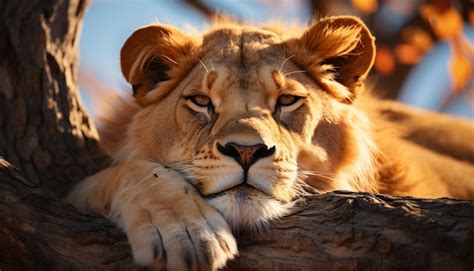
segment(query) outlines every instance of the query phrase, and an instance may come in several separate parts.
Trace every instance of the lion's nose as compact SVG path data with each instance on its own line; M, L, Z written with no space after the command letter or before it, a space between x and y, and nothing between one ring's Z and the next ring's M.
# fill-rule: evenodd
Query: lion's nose
M224 145L223 147L220 143L217 143L217 149L224 155L234 158L242 167L246 172L250 167L251 165L261 158L264 158L273 155L275 151L275 146L268 148L265 144L247 145L243 145L231 142Z

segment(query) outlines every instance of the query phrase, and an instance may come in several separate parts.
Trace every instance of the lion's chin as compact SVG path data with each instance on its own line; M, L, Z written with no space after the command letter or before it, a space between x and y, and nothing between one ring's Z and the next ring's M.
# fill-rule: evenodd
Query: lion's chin
M234 231L243 230L259 230L261 229L272 220L288 214L292 205L291 203L285 203L277 200L255 189L248 187L238 187L220 195L219 196L207 199L207 202L217 209L225 218Z

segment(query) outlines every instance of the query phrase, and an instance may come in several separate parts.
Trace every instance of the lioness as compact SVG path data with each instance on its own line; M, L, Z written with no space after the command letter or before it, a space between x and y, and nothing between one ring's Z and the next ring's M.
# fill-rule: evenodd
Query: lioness
M448 196L462 198L473 197L474 184L465 178L457 180L458 189L448 189L446 179L421 159L410 156L416 148L402 141L399 135L371 109L376 100L362 93L364 81L374 61L375 49L374 38L362 21L354 17L342 16L320 19L299 35L271 26L259 28L241 24L220 22L200 37L190 36L169 25L153 24L136 30L121 49L121 67L124 76L133 87L134 102L117 106L102 134L102 140L115 160L115 165L83 180L68 197L77 207L98 211L114 221L127 233L136 264L171 270L218 269L237 254L237 244L230 229L257 228L274 218L287 214L296 198L309 191L325 192L337 189L425 197Z

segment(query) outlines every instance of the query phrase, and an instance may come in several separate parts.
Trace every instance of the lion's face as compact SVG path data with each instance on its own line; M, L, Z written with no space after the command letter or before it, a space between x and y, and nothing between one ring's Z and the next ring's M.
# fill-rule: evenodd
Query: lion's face
M158 161L182 172L208 202L219 210L233 226L257 226L270 219L284 214L295 198L302 193L306 181L312 180L312 186L322 191L345 186L339 186L329 181L343 162L347 161L353 150L344 145L350 144L352 132L346 124L344 118L351 117L351 106L344 102L352 94L348 88L325 77L321 69L315 71L301 68L297 55L288 55L288 50L299 50L298 46L290 43L274 32L255 28L229 26L209 32L198 44L181 36L172 42L188 42L178 50L188 50L188 55L180 57L170 50L161 52L161 58L145 47L137 51L136 37L132 36L122 50L122 68L128 80L134 85L136 94L143 107L134 117L129 130L127 146L132 159L148 159ZM160 25L161 33L153 32L146 35L156 38L164 33ZM127 60L125 54L134 54L134 60ZM152 42L141 34L138 40ZM168 43L176 33L166 35ZM134 53L126 52L132 44ZM123 63L128 62L132 63L127 68Z

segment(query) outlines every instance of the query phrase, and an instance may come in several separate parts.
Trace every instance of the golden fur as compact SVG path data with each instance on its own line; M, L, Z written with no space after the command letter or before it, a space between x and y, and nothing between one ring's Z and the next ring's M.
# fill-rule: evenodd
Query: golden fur
M68 198L79 207L99 211L115 221L125 230L132 246L135 260L139 264L174 270L220 268L238 252L230 229L256 228L270 220L286 214L296 198L311 191L324 192L338 189L426 197L446 197L473 198L474 183L466 181L459 190L449 189L445 176L434 171L424 159L409 157L424 150L401 139L398 131L376 113L373 107L378 101L363 93L363 83L374 61L375 51L374 39L363 22L353 16L326 17L316 22L300 35L291 36L288 32L275 26L257 27L229 22L217 24L202 36L190 37L174 27L156 24L140 28L126 41L121 53L121 64L124 77L133 85L136 102L124 101L116 105L113 113L109 113L101 134L104 145L115 159L115 165L81 182ZM257 155L257 148L260 156L248 167L247 160ZM474 176L471 166L458 169ZM204 107L195 101L199 98L200 103L211 101Z

